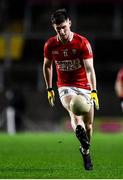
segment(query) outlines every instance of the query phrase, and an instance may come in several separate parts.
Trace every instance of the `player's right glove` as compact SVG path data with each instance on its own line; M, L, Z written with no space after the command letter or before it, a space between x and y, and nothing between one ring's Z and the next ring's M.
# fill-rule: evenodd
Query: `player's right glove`
M92 90L91 93L91 98L93 101L96 109L99 110L99 102L97 94L97 91L96 90Z
M55 94L53 89L52 88L48 88L47 91L48 95L47 93L48 97L49 104L53 107L54 106L55 98Z

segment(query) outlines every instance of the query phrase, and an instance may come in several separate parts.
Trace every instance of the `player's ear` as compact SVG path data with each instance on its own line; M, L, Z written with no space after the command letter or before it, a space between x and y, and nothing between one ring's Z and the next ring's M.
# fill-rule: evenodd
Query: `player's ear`
M52 24L53 29L56 31L56 25L54 24Z
M70 19L69 21L69 25L71 28L72 23Z

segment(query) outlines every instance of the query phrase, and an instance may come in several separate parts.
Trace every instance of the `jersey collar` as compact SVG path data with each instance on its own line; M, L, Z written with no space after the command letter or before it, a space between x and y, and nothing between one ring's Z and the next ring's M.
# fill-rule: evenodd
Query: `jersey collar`
M70 43L73 39L74 34L75 33L71 32L69 41ZM57 34L57 41L63 42L59 39L59 38Z

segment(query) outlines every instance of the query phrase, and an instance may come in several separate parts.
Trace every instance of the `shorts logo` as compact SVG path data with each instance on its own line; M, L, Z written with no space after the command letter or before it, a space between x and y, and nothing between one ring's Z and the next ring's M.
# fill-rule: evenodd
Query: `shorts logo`
M64 92L64 94L68 94L68 89L65 89Z
M60 93L60 97L62 97L66 94L68 94L68 89L63 89Z

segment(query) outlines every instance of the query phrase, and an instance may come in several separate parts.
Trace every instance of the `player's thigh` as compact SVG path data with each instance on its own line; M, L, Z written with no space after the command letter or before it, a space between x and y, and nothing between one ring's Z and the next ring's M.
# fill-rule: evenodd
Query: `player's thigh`
M70 102L73 96L74 95L68 95L70 96L66 96L61 99L61 104L62 102L63 107L69 111L70 111Z
M75 97L76 93L74 90L74 88L68 87L61 87L59 88L58 89L60 100L62 104L65 109L70 110L70 102L74 95Z
M71 120L72 121L76 123L77 124L82 124L80 122L84 121L83 120L83 116L78 116L73 113L70 109L70 103L71 99L76 95L71 95L69 96L63 97L61 100L62 104L64 107L69 113Z

